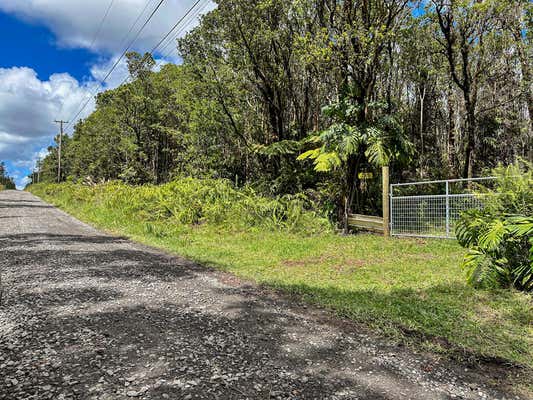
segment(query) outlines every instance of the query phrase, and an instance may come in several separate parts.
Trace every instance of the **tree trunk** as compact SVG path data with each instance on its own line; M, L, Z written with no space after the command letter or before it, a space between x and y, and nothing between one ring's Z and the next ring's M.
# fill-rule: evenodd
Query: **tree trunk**
M348 219L351 212L351 206L353 199L354 193L356 189L356 183L354 178L356 173L357 167L357 158L354 154L348 157L347 163L346 178L345 184L346 190L344 198L343 230L345 234L349 233Z
M448 105L449 109L448 113L449 115L449 122L447 142L448 164L451 173L455 176L457 169L457 160L455 151L456 143L456 138L455 134L456 129L455 118L455 104L453 100L453 94L451 88L448 95Z
M472 178L474 174L475 146L475 133L476 129L475 112L475 107L466 95L467 98L465 102L467 116L465 129L466 137L465 156L463 172L463 178Z

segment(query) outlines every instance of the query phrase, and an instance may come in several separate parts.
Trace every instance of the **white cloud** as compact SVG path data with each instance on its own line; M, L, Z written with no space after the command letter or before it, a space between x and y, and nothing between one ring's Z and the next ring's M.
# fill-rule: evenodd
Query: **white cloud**
M147 0L115 0L112 7L96 41L92 44L95 33L111 0L97 0L83 1L61 0L0 0L0 10L17 16L26 20L46 26L55 34L59 46L79 48L90 48L95 52L111 54L121 53L125 46L129 44L129 40L124 41L126 34L147 3ZM195 0L166 0L143 31L138 40L133 47L138 50L146 51L152 48L159 40L185 13L195 2ZM131 39L159 2L155 0L150 0L150 4L132 32ZM189 22L183 31L184 33L195 25L197 21L185 19ZM213 8L214 4L209 2L203 10L206 11ZM199 6L206 4L202 1Z
M127 60L124 58L122 58L113 71L106 80L105 84L108 89L114 88L119 86L129 74L128 71ZM100 63L93 65L90 69L91 74L97 81L102 82L106 77L108 73L115 64L119 58L119 54L107 60L101 60Z
M82 85L74 78L68 74L54 74L46 81L40 81L34 69L23 67L14 67L12 68L0 68L0 159L7 159L19 164L31 158L37 145L41 147L45 146L50 142L58 128L54 121L56 119L66 119L73 115L82 100L90 98L90 90L92 86ZM94 100L91 99L90 104L85 111L83 116L87 115L94 107Z
M29 182L30 184L31 179L27 176L24 177L18 181L17 185L17 189L22 190Z

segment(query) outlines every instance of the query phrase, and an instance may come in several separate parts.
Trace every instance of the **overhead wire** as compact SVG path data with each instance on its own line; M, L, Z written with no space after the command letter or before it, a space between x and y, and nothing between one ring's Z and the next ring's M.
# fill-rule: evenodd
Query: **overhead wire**
M173 26L158 42L149 53L154 54L157 48L167 40L167 42L161 50L161 52L168 47L168 45L174 42L179 38L185 28L187 28L200 14L204 12L207 7L210 3L210 0L197 0L177 22ZM90 100L96 93L94 93L98 90L98 86L96 89L75 116L76 117L70 119L69 125L72 125L88 104ZM147 24L146 22L136 36L132 41L121 57L122 59ZM152 0L150 0L130 29L130 33ZM168 53L159 60L155 67L159 67L164 60L172 51L176 51L176 49L172 48L170 53ZM147 21L149 21L162 2L161 1L151 15ZM127 76L121 83L120 85L124 84L132 76ZM181 25L182 25L175 35L171 37L172 32L176 30ZM191 15L193 11L201 2L203 4ZM110 74L110 73L109 72L102 81L103 84ZM118 61L114 64L118 65Z
M180 36L184 29L188 27L190 23L196 19L206 8L210 1L211 0L197 0L187 11L166 34L162 38L151 50L150 53L152 56L162 43L163 44L167 39L167 43L158 51L161 53ZM164 62L164 58L168 56L169 52L168 54L163 56L156 64L153 68L157 68ZM131 76L126 76L123 80L120 85L124 84L131 79ZM172 32L176 30L181 24L181 26L175 35L171 36ZM193 11L201 2L202 4L193 14Z
M149 16L137 32L133 39L129 43L118 59L115 62L111 68L100 82L105 83L109 77L119 64L122 60L148 24L164 2L166 0L159 0L159 2L155 8L154 8ZM73 118L69 118L69 123L66 128L67 129L74 124L76 120L81 113L89 103L91 99L95 95L98 90L98 86L96 86L95 90L93 90L90 96L80 109L78 111Z
M160 61L167 57L174 51L176 51L176 48L171 48L171 52L163 53L168 47L170 45L175 44L177 39L180 37L183 32L189 25L193 21L197 18L202 14L203 14L211 2L211 0L203 0L203 3L198 9L195 13L180 29L159 51L163 55Z
M120 48L122 48L126 42L134 28L136 27L141 18L149 7L154 1L155 0L148 0L145 5L143 9L141 11L137 16L135 20L130 26L127 33L124 36L119 47ZM80 101L79 108L85 99L89 98L89 99L93 97L94 95L95 94L91 93L90 94ZM106 10L106 15L108 14L110 9L112 5L115 0L112 0L111 4L107 11ZM80 115L78 113L75 118ZM72 118L68 120L71 122ZM68 125L71 126L70 122Z
M196 1L187 11L176 23L163 37L152 49L151 52L152 53L169 37L172 33L189 15L192 11L202 0L196 0Z
M115 1L116 0L111 0L101 20L89 47L91 50L100 34L103 27L104 23L107 18L112 7Z
M154 1L155 0L148 0L145 5L143 9L138 15L136 19L130 27L128 31L125 35L120 44L119 48L123 47L125 43L126 43L129 36L148 8Z

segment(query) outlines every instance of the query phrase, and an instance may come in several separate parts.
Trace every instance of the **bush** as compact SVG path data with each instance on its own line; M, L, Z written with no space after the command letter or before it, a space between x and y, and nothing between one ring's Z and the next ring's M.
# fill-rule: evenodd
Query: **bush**
M523 162L507 167L499 167L493 170L498 182L493 190L481 189L478 194L483 198L484 206L483 210L471 210L463 214L456 227L456 234L460 244L468 250L464 258L463 267L466 271L468 282L477 287L489 288L510 287L525 291L533 291L533 180L531 164Z
M37 195L42 194L71 203L89 203L104 207L125 218L141 219L148 224L162 222L178 225L197 225L206 224L233 229L248 229L256 227L294 231L302 231L310 233L328 230L330 226L328 220L314 211L316 207L308 197L302 194L271 198L257 195L251 188L236 189L231 182L221 179L204 179L184 178L162 185L131 186L118 182L113 182L91 186L69 183L41 185L35 185L30 189Z

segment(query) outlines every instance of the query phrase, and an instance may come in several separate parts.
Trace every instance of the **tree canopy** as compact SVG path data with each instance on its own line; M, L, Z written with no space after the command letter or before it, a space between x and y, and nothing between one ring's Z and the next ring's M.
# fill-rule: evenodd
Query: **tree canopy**
M17 188L16 187L13 177L8 176L6 168L4 162L0 162L0 190L5 189L9 189L13 190Z
M265 194L282 194L313 190L339 211L376 212L380 205L374 182L365 181L363 172L374 171L378 165L389 164L395 180L471 177L499 164L533 158L531 43L532 3L526 0L445 1L435 0L422 3L400 0L216 0L217 7L202 18L201 24L176 43L184 62L180 65L167 64L155 73L152 55L128 54L131 82L98 95L94 113L76 125L73 135L63 141L62 180L121 180L130 184L164 183L177 176L226 178L240 185L248 184ZM42 181L57 179L57 151L54 145L40 167Z

